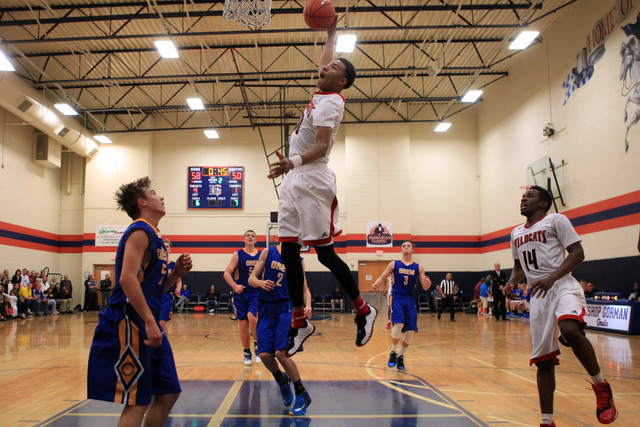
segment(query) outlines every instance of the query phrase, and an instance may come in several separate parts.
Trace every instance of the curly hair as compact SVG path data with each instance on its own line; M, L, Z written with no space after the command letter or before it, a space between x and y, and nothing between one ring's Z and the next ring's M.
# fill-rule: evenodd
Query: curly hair
M129 183L121 185L115 194L115 198L119 210L126 212L128 216L135 220L140 217L140 210L137 202L139 198L146 199L145 190L150 187L151 183L150 177L146 176L144 177Z

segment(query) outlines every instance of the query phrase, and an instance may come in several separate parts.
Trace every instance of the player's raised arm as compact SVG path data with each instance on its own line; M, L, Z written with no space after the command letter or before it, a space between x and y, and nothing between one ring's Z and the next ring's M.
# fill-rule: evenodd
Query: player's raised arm
M319 72L326 65L330 63L333 59L336 34L336 30L338 17L336 15L335 19L331 26L327 28L327 40L320 57L318 66Z
M223 276L225 280L236 293L242 293L244 286L236 284L235 280L233 278L232 274L236 269L238 265L239 260L237 252L234 252L229 263L226 268Z
M377 291L379 286L381 286L386 279L390 276L393 271L395 262L391 261L387 266L380 277L376 279L372 285L372 289L373 291Z

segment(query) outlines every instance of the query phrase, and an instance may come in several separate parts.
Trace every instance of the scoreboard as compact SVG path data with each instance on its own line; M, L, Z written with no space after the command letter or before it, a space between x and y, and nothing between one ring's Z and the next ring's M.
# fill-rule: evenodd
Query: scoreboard
M238 166L190 166L188 169L188 209L243 209L243 195L244 167Z

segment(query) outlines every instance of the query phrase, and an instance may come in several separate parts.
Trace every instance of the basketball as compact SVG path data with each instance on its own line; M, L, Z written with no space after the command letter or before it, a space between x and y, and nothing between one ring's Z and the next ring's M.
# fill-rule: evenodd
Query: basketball
M303 13L304 19L309 28L316 30L323 30L328 28L334 21L336 14L335 9L330 0L309 0L304 8Z

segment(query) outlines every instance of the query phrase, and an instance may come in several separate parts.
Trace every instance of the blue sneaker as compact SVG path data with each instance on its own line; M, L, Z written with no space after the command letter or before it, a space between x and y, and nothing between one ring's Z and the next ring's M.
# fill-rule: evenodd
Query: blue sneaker
M392 368L396 366L396 353L392 351L390 354L388 361L388 367Z
M398 357L397 365L397 369L400 370L405 370L404 361L404 355L403 357L402 355Z
M306 389L302 394L296 396L294 407L289 411L289 415L294 416L298 416L306 414L306 410L312 401Z
M290 379L286 373L285 372L284 377L287 381L283 384L279 386L281 393L284 406L290 406L293 401L293 393L291 389L291 383Z
M250 353L244 353L244 365L250 366L252 363L252 358Z

